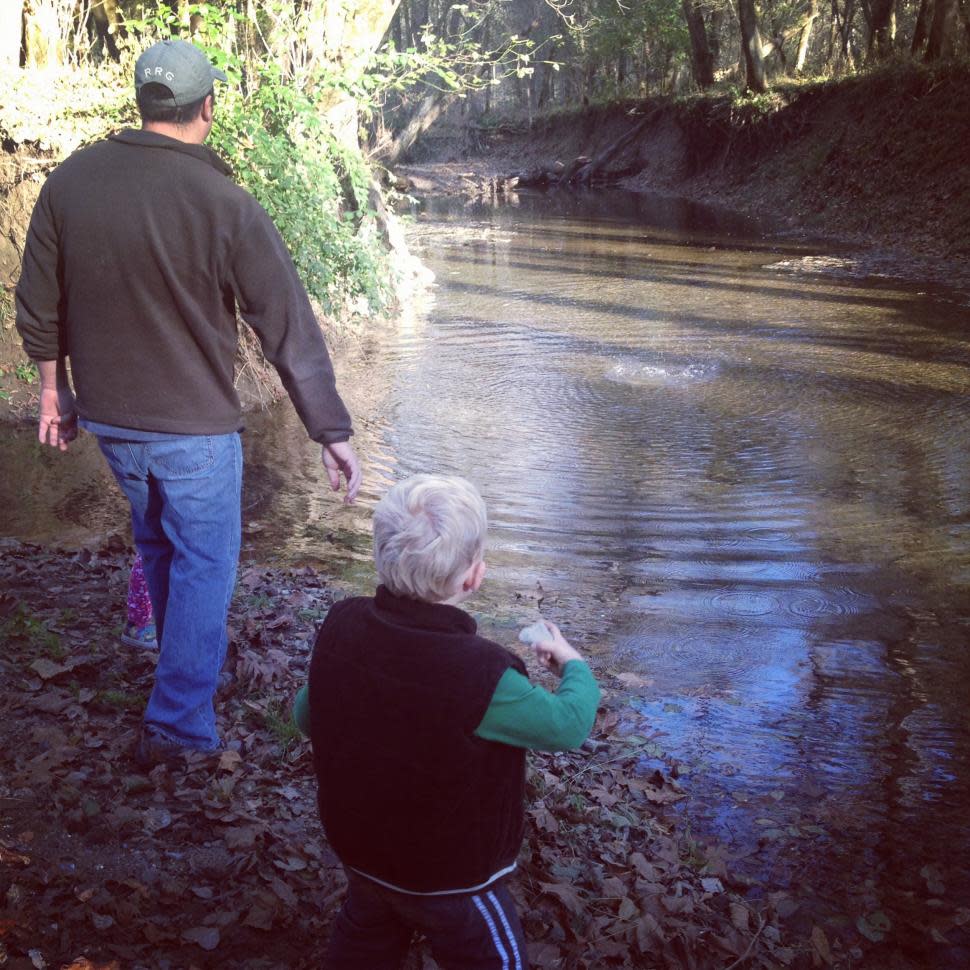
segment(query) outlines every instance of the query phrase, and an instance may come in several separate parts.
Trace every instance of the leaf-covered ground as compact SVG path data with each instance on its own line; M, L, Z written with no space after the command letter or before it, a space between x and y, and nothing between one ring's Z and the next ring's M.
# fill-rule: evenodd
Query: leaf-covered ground
M130 757L152 680L152 656L118 644L130 555L119 540L95 552L70 553L7 542L0 567L0 673L4 686L0 707L0 966L96 968L316 968L344 887L341 868L323 838L316 814L309 748L289 724L289 703L305 677L312 634L337 594L318 572L243 566L231 615L229 675L217 706L224 737L241 743L219 759L141 772ZM769 893L755 902L749 888L733 882L723 852L702 848L679 832L668 806L682 797L675 772L653 739L624 723L620 701L628 684L609 683L592 739L579 753L531 756L527 837L512 888L520 904L533 963L540 968L761 968L841 966L846 957L820 929L795 945L785 938L782 916ZM413 949L410 970L436 966L421 944Z

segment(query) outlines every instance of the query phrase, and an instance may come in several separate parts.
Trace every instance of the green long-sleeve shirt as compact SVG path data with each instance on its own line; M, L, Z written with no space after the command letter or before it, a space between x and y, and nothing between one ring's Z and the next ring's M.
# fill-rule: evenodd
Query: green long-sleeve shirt
M591 730L600 696L596 681L586 662L574 660L565 665L557 692L552 693L537 685L512 668L507 669L497 684L488 708L475 732L481 738L518 747L549 751L565 750L580 746ZM293 708L293 721L305 735L309 735L310 725L308 688L304 686L297 694Z

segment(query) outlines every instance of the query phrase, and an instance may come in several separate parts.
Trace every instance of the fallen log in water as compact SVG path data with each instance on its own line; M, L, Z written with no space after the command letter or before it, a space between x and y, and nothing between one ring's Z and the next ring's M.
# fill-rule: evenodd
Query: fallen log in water
M569 184L577 171L590 162L589 156L579 156L567 165L559 161L554 162L551 167L537 168L506 176L506 180L517 180L517 184L521 187L546 187Z
M595 181L599 183L613 182L637 172L641 166L633 165L607 171L607 167L649 127L660 112L659 107L640 120L630 129L593 158L583 155L577 157L567 165L558 160L550 167L535 168L515 175L520 186L533 187L551 187L572 184L588 185Z

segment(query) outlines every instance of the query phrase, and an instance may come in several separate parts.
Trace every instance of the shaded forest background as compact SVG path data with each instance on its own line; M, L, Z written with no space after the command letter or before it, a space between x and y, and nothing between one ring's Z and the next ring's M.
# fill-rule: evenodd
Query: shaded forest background
M487 121L495 115L517 114L531 119L551 111L661 95L683 95L699 91L731 91L739 97L761 95L780 82L845 77L877 67L908 62L933 63L966 56L970 48L970 4L965 0L719 0L515 0L458 4L442 0L405 0L392 21L389 40L396 50L419 49L430 35L458 46L476 45L486 53L474 79L480 92L466 99L465 116ZM403 156L412 145L416 133L429 126L460 93L431 83L422 101L407 97L391 103L390 121L376 135L390 140L378 153L393 161ZM508 71L503 61L509 42L525 41L529 50Z
M359 146L357 124L368 154L390 164L405 156L418 137L450 106L461 101L463 117L479 121L512 114L533 118L550 111L660 95L678 95L714 89L752 96L763 94L780 81L843 77L881 65L913 61L934 64L970 53L970 0L553 0L389 0L238 0L233 4L163 2L156 6L124 0L0 0L0 68L18 67L30 72L124 61L158 36L183 35L209 47L218 61L230 61L249 93L270 82L311 93L344 145Z

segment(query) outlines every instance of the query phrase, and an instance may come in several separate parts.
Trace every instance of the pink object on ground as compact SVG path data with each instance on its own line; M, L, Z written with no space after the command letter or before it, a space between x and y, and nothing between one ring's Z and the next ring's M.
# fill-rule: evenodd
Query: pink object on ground
M130 574L127 598L127 620L129 626L140 628L148 626L153 620L153 611L143 567L141 556L136 555Z

